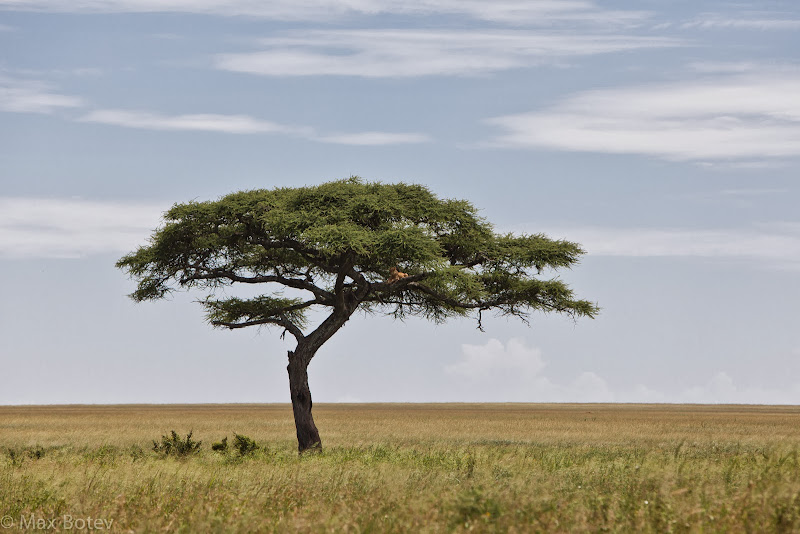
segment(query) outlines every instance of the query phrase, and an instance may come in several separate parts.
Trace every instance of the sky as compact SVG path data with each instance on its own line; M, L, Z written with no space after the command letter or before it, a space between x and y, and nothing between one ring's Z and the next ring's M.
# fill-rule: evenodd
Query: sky
M315 184L356 175L370 181L422 183L442 198L469 199L499 231L546 234L581 243L588 252L574 269L553 274L603 309L595 320L533 314L529 323L485 316L483 333L467 318L442 325L358 314L319 351L308 372L316 402L660 402L800 404L800 187L800 5L794 0L725 1L647 0L408 0L272 0L0 0L0 368L0 404L258 402L289 402L285 352L293 347L273 329L214 330L204 322L198 293L180 293L166 301L136 304L126 297L135 284L113 265L119 257L145 243L165 210L178 201L213 200L232 191Z

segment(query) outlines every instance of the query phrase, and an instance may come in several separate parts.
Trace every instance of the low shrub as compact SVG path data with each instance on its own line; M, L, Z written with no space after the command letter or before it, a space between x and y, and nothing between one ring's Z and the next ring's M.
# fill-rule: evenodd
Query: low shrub
M259 447L254 440L246 436L237 434L234 433L234 441L233 446L240 456L246 456L251 454L255 452Z
M221 453L227 453L231 447L240 457L251 455L261 447L252 439L247 436L234 433L234 439L232 445L229 447L227 436L220 441L212 445L212 450Z
M181 439L173 429L169 436L163 435L160 442L153 440L153 451L166 456L173 456L184 457L198 453L201 447L202 441L196 441L192 439L192 431L189 432L185 439Z

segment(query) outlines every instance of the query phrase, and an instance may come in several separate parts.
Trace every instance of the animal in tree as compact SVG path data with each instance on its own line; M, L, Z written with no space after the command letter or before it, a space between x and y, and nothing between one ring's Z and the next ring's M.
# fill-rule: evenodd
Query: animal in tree
M391 267L389 270L389 277L386 281L390 284L402 279L408 277L407 273L400 272L396 267Z
M484 311L525 319L533 311L592 317L599 311L595 303L575 298L571 289L552 272L575 265L584 252L578 244L541 235L497 234L472 204L463 200L441 199L421 184L368 182L355 177L306 187L285 187L237 192L214 201L178 203L165 213L162 226L153 233L149 242L116 262L138 283L130 298L141 301L161 299L177 289L205 290L202 302L210 325L221 328L276 327L294 338L296 345L288 354L288 374L299 452L321 448L321 438L312 416L312 400L308 382L308 366L321 347L359 310L391 314L396 318L419 316L439 323L455 317L474 316L480 329ZM222 295L219 289L233 284L262 287L259 297L243 298Z

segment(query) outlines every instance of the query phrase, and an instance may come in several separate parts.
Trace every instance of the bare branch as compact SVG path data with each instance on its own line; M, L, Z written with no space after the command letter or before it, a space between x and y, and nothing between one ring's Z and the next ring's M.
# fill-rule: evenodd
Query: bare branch
M292 321L288 318L287 313L303 309L316 304L322 304L316 299L314 299L273 311L271 316L259 319L255 319L250 321L240 322L212 321L211 324L214 326L232 329L245 328L243 327L271 324L282 326L294 336L299 342L305 338L300 328Z
M251 284L275 282L292 288L310 291L316 296L317 303L330 305L334 298L333 294L319 287L306 279L300 279L288 278L278 275L264 275L248 277L239 275L231 271L220 269L210 269L196 264L189 267L198 270L205 271L205 274L196 273L182 278L180 282L182 285L192 281L205 280L225 279L234 282Z
M233 329L246 328L244 327L263 325L268 324L272 324L281 325L280 318L267 318L239 323L235 322L213 321L210 323L214 326L219 327L224 327L232 330Z
M303 340L304 336L302 332L299 327L292 322L285 314L286 313L281 313L279 317L280 319L280 324L284 326L286 330L290 332L297 340L299 342Z
M362 300L368 295L372 288L372 284L365 278L363 274L359 272L352 266L348 271L348 275L355 283L359 290L356 293L356 299Z
M345 280L350 270L352 270L352 261L349 254L341 261L341 266L338 270L334 289L334 293L337 299L340 300L344 298L343 291Z

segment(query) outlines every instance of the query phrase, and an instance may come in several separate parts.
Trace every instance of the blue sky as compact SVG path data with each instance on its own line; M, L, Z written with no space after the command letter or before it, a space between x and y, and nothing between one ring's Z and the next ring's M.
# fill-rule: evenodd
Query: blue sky
M469 199L499 230L547 234L580 242L588 251L580 266L560 276L604 309L598 319L574 322L558 317L533 316L530 326L503 319L487 319L485 334L466 319L438 327L415 319L402 324L383 317L355 318L322 349L309 370L316 401L567 401L800 403L800 283L800 219L797 214L800 159L800 8L794 1L602 1L352 0L348 1L0 0L0 325L1 403L232 402L287 402L286 345L274 331L216 331L204 324L193 294L177 295L172 301L136 305L125 298L133 284L112 266L118 257L144 242L173 202L215 198L235 190L313 184L357 174L369 180L421 182L443 197Z

